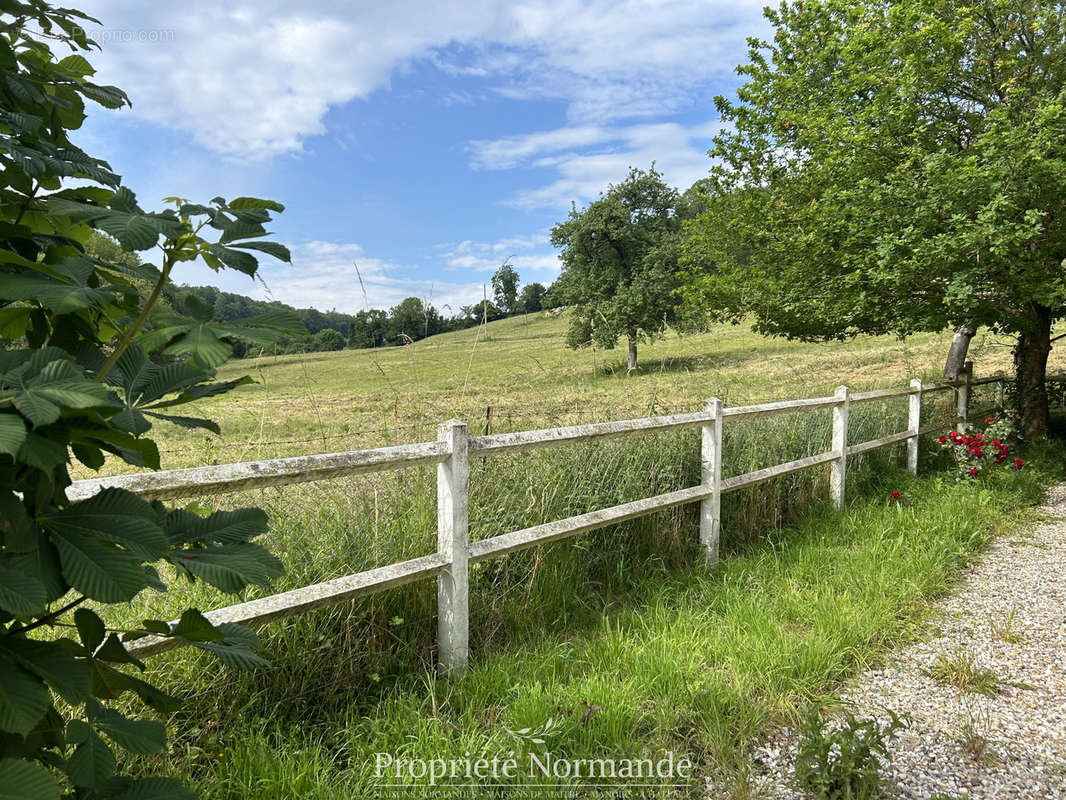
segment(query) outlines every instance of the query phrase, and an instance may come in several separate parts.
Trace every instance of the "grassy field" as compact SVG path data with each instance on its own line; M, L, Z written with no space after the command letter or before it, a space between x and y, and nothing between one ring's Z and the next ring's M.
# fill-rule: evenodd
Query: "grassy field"
M258 382L217 400L200 404L194 411L223 421L223 438L163 426L157 430L167 467L347 449L435 436L436 424L454 416L468 421L472 430L483 429L487 407L493 406L493 430L696 410L710 396L720 396L727 405L827 394L843 382L856 389L905 384L913 377L937 379L951 335L921 335L902 341L889 337L861 337L845 343L808 344L756 336L746 326L721 326L706 334L681 337L673 335L641 348L638 374L626 374L624 350L570 350L564 346L565 317L536 313L492 323L485 327L436 336L405 347L247 359L228 363L220 374L227 379L249 374ZM1010 367L1010 348L1006 341L981 333L970 350L980 376ZM1058 369L1066 368L1066 359L1054 350L1051 364Z
M145 768L183 773L210 798L323 798L377 796L381 783L373 775L375 752L428 759L548 749L557 756L646 758L670 751L695 761L699 778L719 780L744 797L747 747L775 725L788 722L903 635L990 537L1025 522L1043 486L1061 476L1062 452L1052 447L1033 451L1026 471L960 486L927 441L919 480L900 470L901 448L883 449L849 464L849 509L842 513L828 509L825 469L797 473L723 498L723 561L713 571L700 564L694 507L674 510L479 565L472 572L471 670L455 683L433 677L435 589L430 581L272 625L262 636L272 666L249 673L225 672L199 653L182 651L151 659L150 677L187 699L168 758ZM196 409L223 423L223 439L160 429L166 465L172 467L431 439L439 421L458 415L479 433L491 404L494 431L696 409L712 394L731 404L824 394L842 382L857 388L904 384L911 376L935 377L948 342L944 335L911 340L865 339L841 345L805 345L760 339L744 328L723 328L699 337L671 338L642 349L639 375L626 376L622 352L568 351L562 346L563 319L537 315L425 340L407 348L266 358L229 364L226 377L249 372L261 382ZM207 505L262 505L273 518L267 542L288 567L275 592L435 550L434 472L419 469L202 499ZM687 431L473 461L471 472L471 534L474 539L698 483L698 434ZM727 425L724 470L732 475L827 449L830 417L824 412ZM169 595L147 595L129 609L124 621L168 615L191 602L204 609L234 602L206 588L176 586ZM853 407L853 442L902 429L905 400ZM1010 349L985 336L973 351L979 375L1007 367ZM946 394L926 406L924 422L948 419ZM699 784L654 796L701 796ZM516 731L546 729L545 746ZM394 797L432 796L411 785ZM514 784L482 796L513 796Z

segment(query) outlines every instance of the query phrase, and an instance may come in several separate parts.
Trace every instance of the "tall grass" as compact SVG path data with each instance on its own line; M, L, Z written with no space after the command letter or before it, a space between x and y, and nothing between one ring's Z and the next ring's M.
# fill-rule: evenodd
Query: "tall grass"
M223 672L203 655L185 650L152 659L152 678L189 698L172 751L173 763L200 781L210 797L336 797L338 784L353 796L369 790L372 753L384 750L442 757L469 749L522 746L506 733L562 714L568 723L552 746L570 755L673 749L698 758L703 774L741 776L746 743L829 687L900 629L910 610L944 585L1012 506L1030 498L1045 475L1029 471L999 498L991 490L912 481L900 472L901 446L871 453L849 465L849 495L855 507L843 517L827 509L827 467L796 473L723 497L723 563L712 572L700 566L695 506L671 510L474 566L472 571L471 674L455 685L433 679L436 597L433 581L412 585L272 625L262 636L273 665L251 673ZM417 468L401 472L242 493L213 502L264 505L273 517L269 544L289 567L274 592L432 552L435 548L434 470ZM699 481L699 434L688 431L564 447L473 462L471 473L471 534L475 539L695 484ZM727 424L724 470L735 475L829 449L828 412ZM850 419L853 444L903 428L903 403L856 405ZM191 603L205 609L233 601L200 586L138 601L127 617L166 616ZM953 516L935 510L952 493L971 512ZM903 486L909 505L899 510L878 499ZM578 727L573 719L596 704L601 709ZM936 451L925 441L927 469Z
M849 459L848 513L829 510L827 466L782 477L723 497L722 563L708 571L698 552L696 506L674 509L477 565L472 570L471 671L457 683L434 678L436 591L430 580L272 624L261 635L272 666L249 673L228 672L193 650L151 658L149 677L188 699L164 768L184 773L210 798L360 797L373 793L373 752L439 757L527 747L507 731L564 720L549 746L560 755L636 757L668 748L699 761L701 774L743 783L746 746L772 725L791 718L907 628L930 596L943 589L992 530L1009 524L1051 473L1027 469L1010 484L956 487L950 479L913 481L900 471L902 445ZM869 338L831 347L767 341L742 328L721 328L704 337L668 338L642 350L642 370L627 377L612 353L571 353L561 346L564 320L541 317L493 322L492 342L472 346L473 331L432 338L409 347L228 364L227 377L253 372L261 386L202 404L196 414L223 418L230 438L218 441L176 430L161 437L168 468L432 439L437 421L459 415L479 434L491 404L493 432L694 410L713 394L732 404L827 394L840 382L859 388L897 384L922 373L947 344L943 337L924 336L907 343ZM435 551L435 472L424 468L201 499L203 506L260 505L272 516L267 542L289 570L270 591L277 592ZM697 484L700 476L698 431L683 431L478 459L471 464L471 537L477 539ZM724 471L735 475L829 449L828 411L725 424ZM173 616L188 604L207 610L235 602L207 588L175 584L170 595L145 596L125 611L126 621ZM852 406L852 444L904 429L906 400ZM948 422L948 396L931 398L922 420ZM988 358L981 374L1004 365L1004 352L975 350ZM936 446L923 440L923 475L935 468ZM884 501L894 488L905 492L902 508Z
M976 484L956 484L951 476L915 480L898 470L884 470L865 487L872 493L841 514L821 507L804 521L736 549L712 571L693 560L670 565L641 554L641 545L625 542L651 532L632 530L607 542L550 545L515 569L509 598L476 592L474 659L470 672L456 682L435 679L427 659L432 618L419 615L432 605L429 587L391 592L273 629L266 639L276 665L253 674L219 672L187 654L164 655L155 665L193 693L170 764L188 775L212 798L323 798L374 796L374 753L387 752L408 757L451 758L533 747L508 733L561 718L562 724L547 745L557 757L644 757L670 750L698 761L701 775L732 782L742 791L748 745L772 726L797 719L803 709L909 629L929 599L944 590L989 537L1017 525L1047 482L1061 475L1062 452L1031 455L1027 470ZM563 575L585 582L545 588ZM550 609L529 605L530 595L552 602ZM886 499L892 487L903 492L901 504ZM479 590L502 584L477 576ZM507 633L485 631L491 619ZM413 785L402 797L425 795Z

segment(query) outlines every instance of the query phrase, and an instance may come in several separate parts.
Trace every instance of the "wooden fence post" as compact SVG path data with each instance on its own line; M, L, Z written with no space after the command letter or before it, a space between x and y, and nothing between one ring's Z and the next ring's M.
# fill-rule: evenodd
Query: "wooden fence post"
M1001 372L997 372L998 379L995 384L995 398L996 407L1000 415L1002 415L1004 411L1005 391L1005 383Z
M438 552L449 565L438 576L438 653L439 669L443 674L454 675L461 673L467 665L469 649L468 520L468 432L466 423L455 419L439 425L438 439L451 456L438 465L437 493L438 497Z
M916 476L918 471L919 442L920 438L919 433L921 425L922 380L914 378L909 384L915 391L909 395L908 430L913 434L907 441L907 467L911 474Z
M961 384L957 387L957 419L956 430L960 433L964 433L968 423L969 415L970 385L973 373L973 361L967 360L960 375Z
M833 407L832 416L833 423L832 446L832 451L838 454L837 459L831 463L830 486L831 499L837 509L843 508L845 495L848 436L848 424L850 395L848 387L842 385L836 389L835 394L838 404Z
M714 420L702 426L702 436L701 459L702 464L701 479L703 484L711 489L712 495L700 502L700 538L708 564L716 564L719 558L721 503L721 469L723 426L722 401L716 397L708 399L704 410L714 414Z

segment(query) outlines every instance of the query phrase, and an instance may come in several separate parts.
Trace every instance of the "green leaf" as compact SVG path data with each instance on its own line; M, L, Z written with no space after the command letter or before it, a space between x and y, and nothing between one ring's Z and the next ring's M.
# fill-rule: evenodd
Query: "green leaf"
M78 286L43 275L21 275L7 273L0 287L0 295L7 301L34 301L57 314L67 314L86 309L102 307L113 301L113 295L104 290Z
M291 263L291 254L288 248L283 245L272 242L242 242L240 243L232 243L229 247L255 250L266 253L286 263Z
M26 437L26 428L21 418L17 415L0 413L0 453L5 453L13 456L17 454Z
M258 263L255 257L248 253L217 244L209 246L208 251L226 266L237 270L248 275L255 275L258 268Z
M16 616L29 616L43 613L48 600L47 592L43 584L36 578L11 568L6 561L0 561L0 608Z
M47 602L53 602L63 596L69 588L62 575L57 550L44 532L33 528L34 547L26 552L18 553L6 553L4 561L10 568L36 578L45 588L47 593Z
M130 103L129 99L123 91L117 87L96 85L87 83L82 85L80 89L83 94L106 108L113 109L119 108Z
M268 661L257 655L245 646L214 643L192 642L193 646L211 653L224 665L230 668L247 670L269 665Z
M92 716L96 728L108 736L115 744L132 753L139 755L152 755L162 750L166 743L166 729L161 723L149 720L133 720L110 708L99 708Z
M61 59L56 65L58 69L69 74L82 77L94 75L95 71L89 62L82 55L74 54Z
M111 749L97 733L91 732L85 741L77 745L72 756L67 762L66 771L69 778L75 785L95 789L100 788L114 773L116 763L114 754Z
M170 543L175 545L193 542L216 542L220 544L233 544L245 542L268 531L268 519L265 512L258 508L244 508L228 511L218 511L205 518L178 509L168 515L164 523L164 529Z
M114 796L113 800L196 800L196 793L187 788L178 780L173 778L154 777L134 781L131 786L120 794Z
M106 216L110 211L106 208L101 206L59 196L53 196L46 199L46 204L49 214L56 216L64 216L75 222L88 222Z
M181 231L182 223L173 217L156 214L133 213L126 211L112 210L108 213L94 220L94 225L114 237L125 249L137 251L149 249L157 243L159 236L170 237L176 236Z
M221 429L219 425L212 420L201 418L162 414L150 412L144 412L146 416L162 420L185 428L194 429L200 428L209 430L217 435L221 435Z
M4 551L3 556L32 552L38 546L38 532L33 526L30 518L20 498L12 490L0 490L0 530Z
M44 716L51 704L51 697L43 682L38 678L11 661L3 658L0 662L0 730L26 735L31 731Z
M178 623L173 629L172 634L191 641L206 642L222 642L224 637L198 609L185 609Z
M50 771L41 765L21 759L5 758L0 761L0 800L59 800L60 795L59 789Z
M55 360L43 365L38 371L30 369L7 373L1 380L14 390L14 404L21 414L37 426L50 424L58 419L63 408L81 408L104 407L111 404L107 388L101 384L87 378L78 366L67 360Z
M214 307L206 303L195 294L189 293L182 298L181 304L184 311L187 315L198 322L205 323L210 322L214 316Z
M85 665L77 661L64 645L64 641L41 641L16 637L5 637L0 644L0 651L43 680L68 703L75 705L88 700L91 686L89 673Z
M76 458L83 464L93 470L98 470L105 464L105 457L101 449L90 445L78 444L71 444L71 451Z
M74 619L81 641L90 651L94 651L106 637L106 629L104 623L96 613L87 609L79 608L74 613Z
M189 388L176 398L146 406L146 408L154 409L171 407L198 400L223 394L239 386L256 383L250 376L243 376L239 379L211 384L200 384Z
M268 209L279 213L284 211L284 205L275 201L251 197L238 197L231 201L227 206L232 209Z
M29 326L33 309L23 306L0 309L0 339L18 340L24 336Z
M239 593L248 583L266 587L283 572L280 562L262 547L252 544L236 544L175 551L169 557L174 565L228 593Z
M71 586L92 599L107 603L118 603L130 600L147 585L140 559L134 555L113 545L106 545L86 536L55 530L52 535L60 557L63 575Z
M112 663L128 663L136 666L143 671L145 667L144 663L129 653L124 646L120 638L115 634L111 632L108 636L103 646L94 654L94 658Z
M93 693L99 698L115 698L127 691L134 691L142 701L151 708L161 713L170 713L181 707L181 701L138 678L120 671L103 662L94 660L90 663L93 675Z
M38 521L41 526L53 532L62 532L72 536L96 537L121 544L145 561L153 561L162 557L169 547L166 536L155 520L155 513L150 504L130 492L120 489L108 488L85 500L73 504L67 508L39 516Z
M128 463L138 466L144 466L154 469L159 469L159 451L154 441L147 438L138 438L127 432L116 428L97 427L89 429L73 428L69 432L72 443L85 444L100 447L121 457Z
M54 469L67 461L67 451L64 445L33 432L28 432L16 459L47 473L51 473Z
M228 359L232 353L232 346L226 342L220 340L209 324L199 324L194 326L186 333L180 336L170 343L163 351L166 355L190 355L196 364L210 368L216 367Z

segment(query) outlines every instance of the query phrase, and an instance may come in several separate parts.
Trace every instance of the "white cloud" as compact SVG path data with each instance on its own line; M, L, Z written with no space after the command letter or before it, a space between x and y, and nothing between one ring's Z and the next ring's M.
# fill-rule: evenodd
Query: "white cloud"
M408 270L381 259L368 256L358 244L338 242L314 241L292 247L293 265L264 265L261 273L267 288L257 284L255 290L243 292L259 299L273 299L299 308L312 307L322 310L334 309L347 313L354 313L367 308L390 308L408 297L414 296L427 300L445 313L458 313L460 306L476 302L482 295L482 282L448 282L402 277Z
M491 243L466 240L440 247L447 267L453 270L464 269L492 273L506 260L518 271L522 283L552 280L561 268L557 254L551 250L546 232L538 235L509 237Z
M690 126L673 123L642 124L629 126L588 128L584 126L540 132L488 141L471 142L471 163L477 167L499 169L527 166L553 168L559 176L554 181L542 187L520 191L509 200L510 204L525 208L568 208L571 202L581 203L595 197L611 183L616 183L624 178L630 166L648 170L653 160L667 182L683 190L708 173L710 164L706 152L711 143L711 137L721 129L721 123L714 122ZM573 148L584 145L580 152Z
M745 35L761 31L760 1L590 0L469 0L433 3L405 0L384 3L355 3L325 0L297 4L276 0L181 4L145 3L140 0L84 0L78 5L102 20L104 51L92 57L103 81L117 83L131 94L134 116L184 131L205 147L237 159L253 160L301 150L307 137L322 133L327 110L388 86L392 75L422 58L454 76L491 82L494 91L508 96L550 98L567 102L576 146L600 124L617 119L662 115L691 105L694 88L730 72L744 57ZM446 102L465 101L475 95L456 92Z

